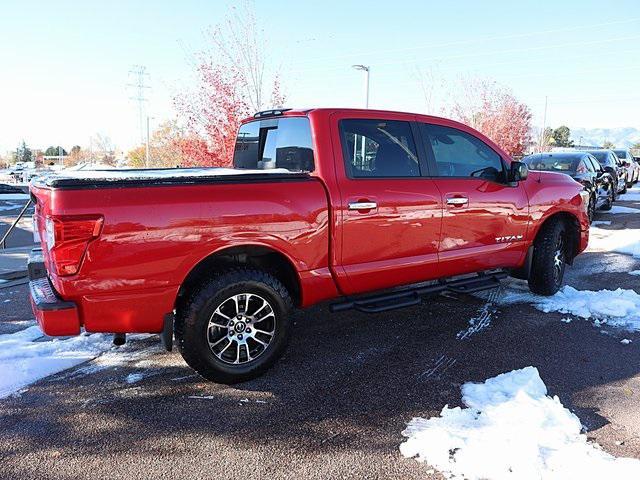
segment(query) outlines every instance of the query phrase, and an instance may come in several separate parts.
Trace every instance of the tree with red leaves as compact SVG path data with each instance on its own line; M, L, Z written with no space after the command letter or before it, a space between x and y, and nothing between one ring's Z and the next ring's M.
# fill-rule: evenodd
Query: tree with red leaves
M251 4L245 3L238 7L233 7L225 22L209 31L210 49L200 54L197 61L197 85L195 90L179 95L175 99L175 105L185 125L186 134L178 140L182 153L184 166L229 166L232 160L234 144L240 120L260 110L282 107L285 97L282 91L278 72L270 69L265 57L266 43L263 31L259 29ZM265 101L265 91L270 93L269 101Z
M495 82L475 79L466 79L461 82L461 87L456 93L449 112L449 116L468 125L484 134L496 143L512 156L521 156L531 141L532 117L529 107L525 104L518 101L509 89L499 85Z

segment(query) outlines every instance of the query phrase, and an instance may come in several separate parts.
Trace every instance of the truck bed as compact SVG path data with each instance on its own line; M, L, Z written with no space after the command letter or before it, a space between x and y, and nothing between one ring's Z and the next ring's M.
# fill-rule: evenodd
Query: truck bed
M69 171L35 179L33 184L38 187L61 189L84 189L132 187L195 184L251 182L278 181L307 178L309 174L301 172L294 172L284 169L256 170L221 168L175 168L153 169L131 169L85 170Z

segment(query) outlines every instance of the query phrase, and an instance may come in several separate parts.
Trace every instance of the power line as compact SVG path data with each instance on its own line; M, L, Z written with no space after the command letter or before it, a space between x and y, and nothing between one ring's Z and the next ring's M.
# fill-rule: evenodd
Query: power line
M449 42L427 44L415 46L390 49L378 49L351 53L338 56L301 60L299 64L310 63L316 61L337 60L374 54L398 53L402 52L426 49L430 49L471 44L476 44L482 42L500 40L505 40L543 35L547 35L552 33L567 32L585 29L591 29L606 26L632 23L640 20L640 17L629 18L594 24L582 25L552 29L505 35L482 37L466 40L461 40Z
M504 50L493 50L444 56L420 59L421 62L434 62L450 60L507 54L540 51L572 46L584 46L604 44L613 42L639 39L640 35L631 35L627 36L586 41L579 41L531 47L506 49ZM343 65L328 67L317 67L306 69L296 70L296 73L300 73L316 71L326 71L342 69ZM386 62L375 63L375 67L391 66L393 65L406 64L408 59Z
M129 83L126 85L134 90L134 95L130 99L138 102L139 118L139 126L140 144L144 143L144 128L145 108L147 100L145 96L145 90L151 88L145 82L149 75L146 71L146 67L142 65L133 65L129 71L129 80L133 76L133 83Z

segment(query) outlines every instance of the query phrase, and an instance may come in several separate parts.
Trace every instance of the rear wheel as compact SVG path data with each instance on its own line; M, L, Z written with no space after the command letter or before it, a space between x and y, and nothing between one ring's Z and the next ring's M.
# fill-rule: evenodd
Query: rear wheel
M249 268L238 268L224 272L205 282L191 295L180 309L176 319L176 336L180 351L187 364L204 377L215 382L231 384L252 379L262 374L282 355L289 338L291 329L289 315L292 305L289 293L280 281L266 272Z
M555 294L561 287L567 259L568 244L566 223L561 219L552 219L544 224L534 243L534 250L530 275L528 281L529 287L532 292L538 294L548 296Z
M609 193L606 200L604 204L602 205L601 210L606 211L608 211L612 209L614 199L613 198L613 189L610 189Z

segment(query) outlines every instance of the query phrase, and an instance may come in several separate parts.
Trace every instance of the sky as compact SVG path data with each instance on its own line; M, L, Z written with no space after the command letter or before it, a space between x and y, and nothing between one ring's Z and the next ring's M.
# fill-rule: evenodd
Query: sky
M288 107L336 106L359 107L364 105L363 73L352 68L353 63L370 66L370 107L424 113L438 111L461 76L491 79L507 87L532 109L535 125L542 126L547 97L546 125L592 128L640 127L640 3L636 0L604 1L574 0L500 1L321 1L255 0L255 10L267 37L266 51L271 64L281 71ZM60 1L1 0L0 9L0 153L14 149L23 138L31 147L89 145L89 138L97 134L110 137L115 146L126 151L140 141L139 116L134 90L126 85L136 80L129 72L135 64L146 66L146 110L151 126L174 116L173 97L194 86L194 59L209 46L207 30L225 19L230 3L225 1L121 1ZM425 102L424 88L434 93L431 102Z

